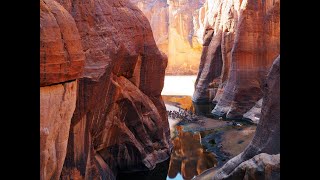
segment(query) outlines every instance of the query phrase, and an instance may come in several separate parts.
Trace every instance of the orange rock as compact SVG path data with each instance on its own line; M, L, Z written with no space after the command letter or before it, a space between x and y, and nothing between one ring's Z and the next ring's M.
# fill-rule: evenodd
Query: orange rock
M55 2L51 0L41 0L40 3L40 86L44 86L68 81L77 79L81 77L83 72L84 60L85 57L83 52L79 33L73 18L62 6Z
M66 154L69 134L69 130L72 116L75 108L76 103L77 81L73 81L66 83L43 87L40 87L40 174L41 180L53 179L58 180L62 169Z
M72 14L79 32L84 52L86 57L83 78L79 79L76 108L72 118L66 158L61 177L65 179L71 179L80 175L83 179L115 179L117 171L153 169L156 164L169 158L171 148L169 126L165 107L161 97L164 80L165 69L167 65L167 57L159 51L155 43L149 22L140 10L125 0L82 0L68 1L56 0Z
M168 66L166 70L166 74L197 74L197 69L199 65L202 46L202 39L204 28L203 20L205 11L202 7L204 0L195 0L191 1L179 0L149 0L145 1L139 0L129 0L133 3L144 13L150 22L156 43L160 50L164 52L168 57Z
M84 55L78 31L72 16L57 2L50 0L40 0L40 89L40 176L41 180L45 180L49 179L58 180L63 166L66 155L71 119L75 109L76 101L77 87L78 83L76 79L80 78L82 74L84 62Z

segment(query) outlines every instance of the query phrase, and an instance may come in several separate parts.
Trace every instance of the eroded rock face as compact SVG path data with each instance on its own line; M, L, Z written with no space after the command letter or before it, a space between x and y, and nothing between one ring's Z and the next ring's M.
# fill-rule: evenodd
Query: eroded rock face
M261 98L250 110L243 115L243 118L246 118L247 120L256 124L258 124L259 121L261 116L261 110L263 99Z
M40 86L44 86L58 83L63 82L74 80L82 76L83 69L84 63L84 54L82 50L82 47L78 30L72 17L60 4L53 1L41 0L40 3Z
M280 159L280 90L280 55L274 62L269 73L265 84L264 85L264 93L262 107L261 118L257 127L255 135L252 141L246 148L243 152L238 155L230 160L220 169L215 173L213 179L216 180L226 179L230 179L234 176L238 176L239 174L246 179L243 175L243 171L247 169L250 175L254 175L255 170L252 170L256 167L259 168L261 163L264 164L267 159L273 155L278 154ZM280 165L278 162L278 158L279 157L275 158L273 163L275 167L275 179L279 178L278 171L280 174ZM265 179L273 179L273 173L269 173L267 168L265 170ZM251 167L253 161L256 161L256 166L255 165ZM261 153L265 153L270 155L261 155ZM247 161L252 158L253 160ZM259 154L259 156L253 157ZM257 162L261 160L262 162Z
M171 149L169 127L164 104L161 98L161 92L163 87L165 70L167 63L167 57L160 52L155 43L148 20L138 8L126 0L84 0L67 1L57 0L73 16L80 35L85 56L85 62L83 78L79 79L76 108L72 118L66 158L60 179L114 179L119 171L152 169L158 163L168 159Z
M255 180L262 179L279 180L280 178L280 154L274 155L270 155L265 153L261 153L246 161L241 163L237 168L233 170L227 178L222 178L226 180L228 179Z
M162 0L149 0L145 1L139 0L129 0L133 3L144 13L150 22L156 42L160 50L164 52L168 57L168 66L166 70L166 74L197 74L202 47L202 39L204 31L204 25L205 9L203 6L204 0Z
M66 155L69 132L70 125L72 116L75 109L76 101L77 81L73 81L71 82L43 87L40 88L40 176L42 180L53 179L59 179L60 175Z
M78 83L76 79L80 78L82 74L84 61L85 57L82 48L79 34L72 16L57 2L49 0L40 0L40 89L40 176L41 180L53 179L57 180L59 179L66 155L71 119L75 109L76 101L77 87Z
M214 1L207 1L204 6L207 10L205 20L206 27L204 39L204 46L201 58L197 80L195 86L195 92L193 96L193 102L208 102L212 101L217 104L212 113L218 116L222 116L226 115L226 118L241 119L246 112L251 109L262 96L261 86L266 78L266 74L272 63L280 51L280 1L273 1L269 0L263 1L256 1L250 0L238 1L228 0L224 1L220 0Z

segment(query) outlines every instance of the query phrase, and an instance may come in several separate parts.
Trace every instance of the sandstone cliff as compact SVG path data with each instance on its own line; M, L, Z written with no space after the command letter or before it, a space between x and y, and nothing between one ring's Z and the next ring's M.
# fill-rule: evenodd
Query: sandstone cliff
M66 154L70 123L76 104L76 96L78 83L76 79L80 78L82 74L84 61L85 57L83 51L78 30L72 17L61 5L54 1L40 0L40 176L42 180L51 179L59 179L65 158Z
M155 43L149 22L139 9L126 0L81 0L67 1L57 0L73 17L80 35L85 56L84 75L79 80L75 110L71 122L66 158L61 176L62 179L115 179L118 171L126 171L152 169L158 163L165 160L169 157L171 148L169 128L165 107L161 97L167 60L166 56L159 51Z
M214 115L237 119L243 118L243 115L253 107L262 96L261 86L265 80L266 74L272 63L280 51L280 0L273 1L269 0L263 1L246 0L242 1L236 0L217 0L213 1L207 1L204 6L207 10L204 22L206 27L200 64L193 97L193 101L198 103L203 102L214 102L216 105L212 112Z
M266 80L263 86L264 96L263 95L264 100L262 104L261 118L257 126L256 132L253 139L243 152L231 159L218 170L208 170L206 174L199 175L198 179L204 179L208 176L215 180L242 179L250 180L251 179L280 179L280 107L280 54L274 62L269 72Z
M168 66L166 70L166 74L196 74L199 65L202 48L202 39L204 31L204 24L205 10L203 6L205 0L149 0L145 1L139 0L129 0L132 2L144 13L150 22L156 43L161 51L168 55Z

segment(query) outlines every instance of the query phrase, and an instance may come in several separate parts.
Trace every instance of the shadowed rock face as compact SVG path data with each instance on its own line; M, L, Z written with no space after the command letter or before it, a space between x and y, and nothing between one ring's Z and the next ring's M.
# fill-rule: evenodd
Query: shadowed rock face
M129 0L134 4L146 15L151 25L156 43L161 51L168 55L168 66L166 70L166 74L196 74L199 63L202 47L202 40L204 29L205 8L203 6L205 0L145 0Z
M279 160L280 156L280 55L274 62L269 73L265 84L264 85L264 100L262 106L261 118L257 127L255 135L252 141L243 152L230 160L220 169L215 173L213 179L217 180L226 179L233 179L238 177L238 179L256 179L247 177L256 177L255 173L261 170L265 173L264 179L279 179L280 175L280 164ZM244 175L245 170L248 175ZM262 167L264 168L257 168Z
M193 102L213 102L217 106L212 110L213 115L222 116L226 115L227 118L242 118L244 113L251 109L262 96L261 86L266 78L266 74L272 63L280 51L280 1L273 1L269 0L263 1L245 0L241 1L225 0L227 1L217 0L215 1L207 1L205 5L208 10L205 18L206 30L204 38L204 46L203 50L193 97ZM212 92L215 94L213 97Z
M73 17L80 35L85 57L85 61L83 78L79 79L76 107L71 122L66 158L60 179L115 179L117 172L121 171L153 169L157 163L167 160L171 149L169 127L164 104L161 98L161 93L163 86L165 69L167 65L167 58L158 49L153 38L149 22L139 9L126 0L73 0L57 0Z
M79 34L73 18L58 2L47 0L40 0L40 89L40 179L45 180L49 179L58 180L62 169L66 154L69 134L69 130L72 116L75 110L77 89L78 83L76 79L80 78L83 72L84 56Z

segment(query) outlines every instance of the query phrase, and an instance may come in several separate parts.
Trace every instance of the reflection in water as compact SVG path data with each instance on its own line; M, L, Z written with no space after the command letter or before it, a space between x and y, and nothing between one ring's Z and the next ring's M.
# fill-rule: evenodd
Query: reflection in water
M182 126L177 126L178 135L173 140L174 147L171 156L171 160L169 166L168 179L173 179L180 175L186 180L191 179L205 170L209 168L217 166L217 161L214 155L210 152L206 152L203 148L201 144L201 136L199 132L194 133L190 132L183 132Z
M214 109L215 105L211 103L203 104L197 104L193 103L192 106L193 110L196 115L200 115L208 117L213 117L213 114L210 112Z

